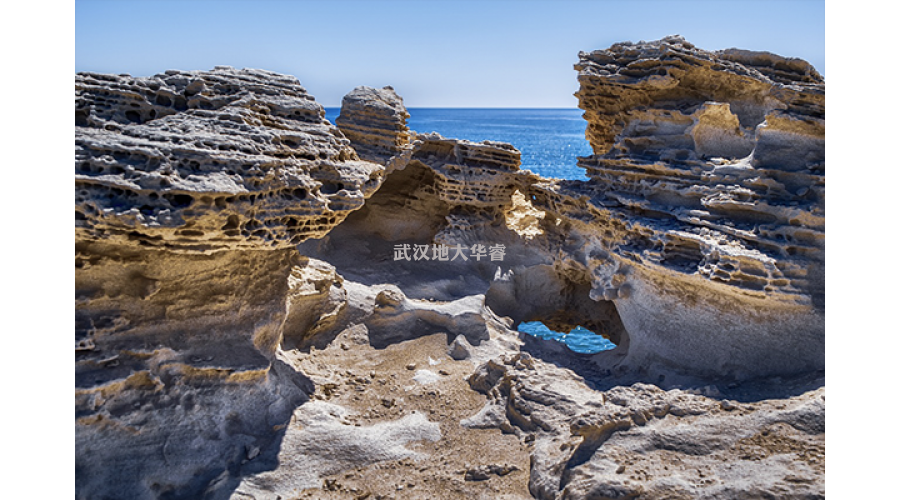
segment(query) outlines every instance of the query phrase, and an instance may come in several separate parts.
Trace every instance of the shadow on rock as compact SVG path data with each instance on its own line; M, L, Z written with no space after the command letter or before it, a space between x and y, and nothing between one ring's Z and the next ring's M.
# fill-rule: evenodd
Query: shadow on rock
M89 398L82 397L75 409L83 414L76 421L76 498L189 499L223 499L229 497L243 475L277 467L277 456L286 427L295 408L308 401L313 388L312 381L277 358L269 368L214 377L211 373L198 374L195 367L169 365L157 372L135 374L117 386L94 391ZM100 405L92 413L88 408L89 404Z

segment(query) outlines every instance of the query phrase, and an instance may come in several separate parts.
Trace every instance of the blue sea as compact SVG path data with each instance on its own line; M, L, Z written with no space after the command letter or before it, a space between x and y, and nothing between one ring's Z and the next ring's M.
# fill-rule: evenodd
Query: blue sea
M541 322L536 321L534 322L524 322L519 325L518 331L542 338L556 340L565 343L572 351L590 354L612 349L616 347L611 341L591 331L579 326L567 333L559 332L550 329Z
M582 111L577 109L514 109L410 108L407 123L410 129L420 133L436 132L447 138L463 139L478 142L486 140L510 143L522 152L522 168L548 178L576 180L587 180L584 170L576 166L577 157L591 155L592 151L584 135L586 123L582 117ZM553 331L540 322L526 322L519 325L518 330L528 334L565 343L572 351L583 353L592 353L612 349L615 345L603 337L580 326L567 333ZM326 118L333 123L340 112L340 108L326 108Z
M553 109L409 108L410 117L407 123L410 129L420 133L436 132L447 138L463 139L478 142L486 140L510 143L522 152L522 167L544 177L577 180L587 180L584 170L576 166L577 157L591 155L592 151L584 135L586 123L580 109ZM333 123L340 112L340 108L326 108L326 118Z

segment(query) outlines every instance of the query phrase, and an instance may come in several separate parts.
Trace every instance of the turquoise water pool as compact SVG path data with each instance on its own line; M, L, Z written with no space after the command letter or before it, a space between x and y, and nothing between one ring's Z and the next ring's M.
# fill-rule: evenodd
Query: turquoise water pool
M582 327L578 326L568 333L558 332L550 329L541 322L536 321L534 322L523 322L518 327L518 331L542 338L556 340L565 344L573 351L581 353L591 354L615 348L617 346L604 337Z

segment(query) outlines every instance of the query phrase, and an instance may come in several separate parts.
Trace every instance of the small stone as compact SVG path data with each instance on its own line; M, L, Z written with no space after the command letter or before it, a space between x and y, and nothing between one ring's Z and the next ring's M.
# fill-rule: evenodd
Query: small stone
M451 358L458 361L470 358L472 346L468 342L464 336L458 335L454 340L449 347L448 353Z
M411 364L406 365L406 369L409 370L415 370L417 366L415 363L409 363Z
M478 481L490 479L490 475L504 476L514 471L520 470L516 466L504 464L504 465L491 464L468 468L465 472L465 477L463 478L467 481Z

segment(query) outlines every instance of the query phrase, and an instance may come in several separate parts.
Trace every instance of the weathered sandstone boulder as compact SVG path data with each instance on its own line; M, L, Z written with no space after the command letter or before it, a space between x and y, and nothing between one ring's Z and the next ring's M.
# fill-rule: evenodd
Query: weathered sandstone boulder
M352 143L354 148L361 158L387 165L389 160L402 152L411 140L409 130L406 126L406 120L409 116L401 98L392 87L377 89L363 86L355 88L343 98L340 116L334 122Z
M229 482L243 464L280 439L278 430L315 388L309 380L284 362L279 350L292 287L291 269L308 267L293 248L298 242L327 233L379 186L384 166L360 160L344 136L324 119L324 111L293 78L262 71L218 68L208 72L169 72L149 78L88 74L76 74L75 192L76 282L76 484L79 498L140 498L197 497L213 480Z
M289 248L306 238L322 236L362 204L380 183L383 166L360 160L345 138L324 119L324 111L294 78L263 71L220 68L207 72L169 72L149 78L88 74L76 74L76 146L75 153L76 239L209 252L229 248Z
M824 368L824 191L824 80L808 63L771 54L734 50L711 52L698 49L678 36L654 42L616 44L608 49L580 54L578 99L588 122L587 135L596 154L579 160L591 179L590 206L598 211L593 230L606 232L601 253L604 269L617 269L614 275L595 266L593 297L613 299L631 339L629 356L639 365L671 366L712 375L741 377ZM606 229L607 221L621 221L626 227ZM598 287L596 281L612 279L612 286Z

